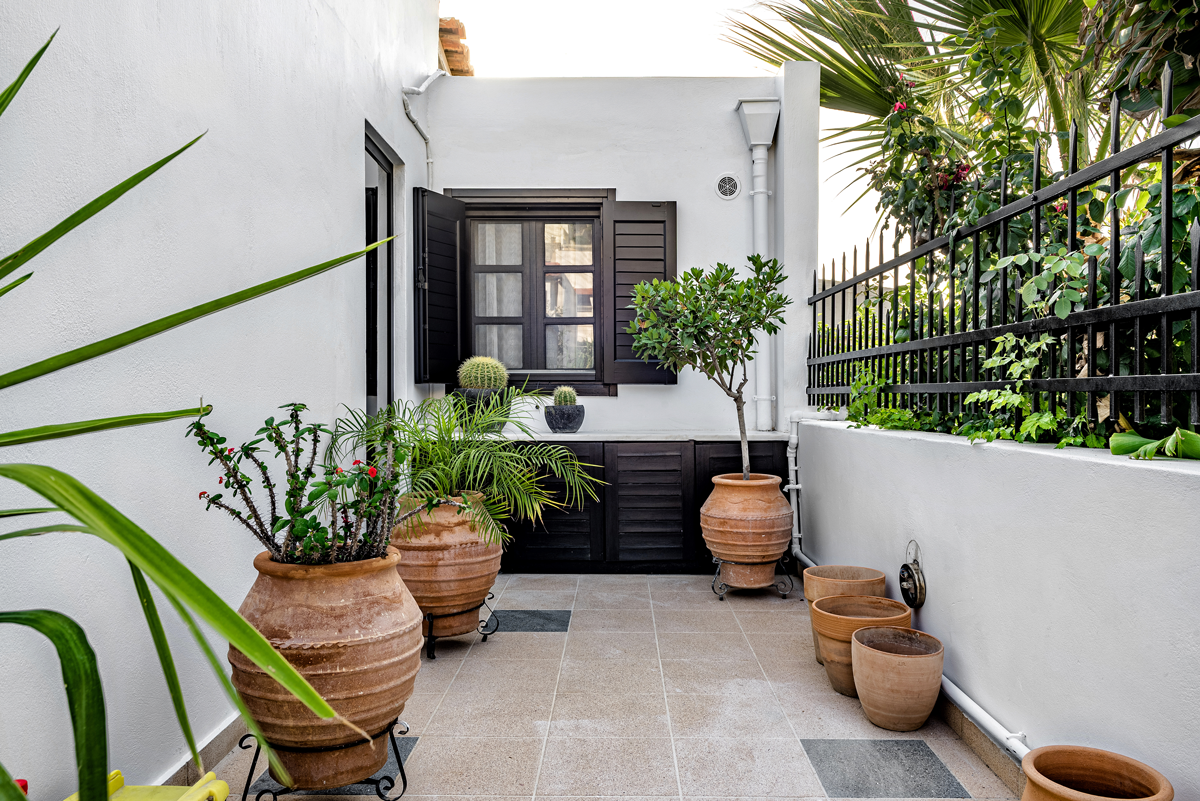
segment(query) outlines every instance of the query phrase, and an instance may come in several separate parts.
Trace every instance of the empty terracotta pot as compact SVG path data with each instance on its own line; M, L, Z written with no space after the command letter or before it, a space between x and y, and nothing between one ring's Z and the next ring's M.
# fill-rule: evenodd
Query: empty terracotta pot
M944 652L942 643L931 635L910 628L888 627L863 627L854 632L851 643L853 680L865 714L874 725L894 731L912 731L922 727L932 712L940 691Z
M740 472L713 476L714 489L699 512L703 537L711 553L719 559L739 564L721 564L721 579L728 587L746 589L768 587L774 583L774 565L787 550L791 541L792 513L790 504L780 491L781 477L752 473L746 482Z
M387 728L404 709L420 666L421 612L395 570L401 554L390 548L387 557L332 565L290 565L273 562L265 551L253 561L259 575L238 611L303 675L337 712L373 737L370 743L340 721L320 719L235 648L228 649L233 683L293 780L293 787L308 789L341 787L371 776L387 763Z
M1136 760L1113 752L1079 746L1055 745L1033 749L1022 759L1022 769L1027 779L1021 801L1102 801L1106 799L1145 799L1149 801L1171 801L1174 796L1173 787L1161 773Z
M811 616L818 635L818 644L827 674L834 689L847 696L857 697L852 667L851 636L860 628L878 626L897 626L908 628L911 624L911 610L901 602L886 598L870 596L827 596L811 603Z
M803 573L803 584L806 601L810 604L817 599L832 595L854 595L885 596L886 578L883 572L871 568L840 565L824 565L807 568ZM817 632L814 624L812 630L815 655L818 663L823 663L817 643Z
M428 515L421 515L412 527L398 526L393 530L391 542L404 556L396 569L423 612L439 616L424 625L423 633L437 637L455 636L475 630L479 624L478 610L488 595L500 569L502 545L485 543L475 532L467 514L459 514L455 506L438 506Z

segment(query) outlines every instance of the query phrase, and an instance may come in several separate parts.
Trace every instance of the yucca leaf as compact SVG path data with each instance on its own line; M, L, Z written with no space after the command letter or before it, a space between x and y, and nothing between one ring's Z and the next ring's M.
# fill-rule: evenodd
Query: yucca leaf
M91 201L72 214L48 231L34 239L18 250L0 260L0 279L5 277L33 258L63 236L108 206L128 191L140 183L198 141L205 134L201 134L174 152L137 173Z
M52 524L44 526L14 531L0 534L0 541L22 537L32 536L36 536L47 533L66 531L73 531L87 533L91 533L87 527L74 524L61 523L63 524Z
M0 115L2 115L34 68L57 34L57 29L47 41L37 52L26 65L16 80L0 93Z
M204 775L204 767L191 728L181 687L168 641L156 608L152 594L141 571L132 562L128 562L133 580L160 663L179 725L200 774Z
M157 541L76 479L51 467L25 464L0 464L0 475L23 484L52 502L88 527L90 532L118 548L129 560L143 571L166 593L170 593L210 624L216 631L295 696L319 717L334 718L338 715L311 686L270 644L267 640Z
M389 238L375 243L362 250L354 252L191 308L129 330L125 332L46 359L0 376L0 389L26 381L102 355L208 315L256 298L307 279L360 257L391 239Z
M70 423L49 425L3 433L0 433L0 447L22 444L89 433L111 429L142 425L186 417L196 417L204 410L211 410L211 406L165 412L135 414Z
M0 297L1 297L19 286L32 277L33 273L31 272L0 288Z
M19 516L25 515L47 513L61 511L60 509L53 507L44 507L42 508L23 508L4 510L0 510L0 518Z
M95 655L82 628L69 617L51 610L0 611L0 622L27 626L38 631L49 639L57 650L71 718L79 786L79 801L107 801L107 773L108 757L106 722L103 695Z

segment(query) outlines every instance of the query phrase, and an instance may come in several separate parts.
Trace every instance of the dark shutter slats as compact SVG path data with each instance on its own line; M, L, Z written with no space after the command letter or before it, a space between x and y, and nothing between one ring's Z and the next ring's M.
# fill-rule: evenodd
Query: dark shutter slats
M415 382L420 383L453 383L456 378L456 369L462 358L461 324L462 282L465 275L466 207L463 202L422 188L414 188L415 332Z

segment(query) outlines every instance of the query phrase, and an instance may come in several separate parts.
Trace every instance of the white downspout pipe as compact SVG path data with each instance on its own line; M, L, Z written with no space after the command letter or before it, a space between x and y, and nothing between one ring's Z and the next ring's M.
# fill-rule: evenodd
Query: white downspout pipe
M787 450L787 457L789 476L788 484L781 489L789 493L793 519L791 554L806 568L816 566L815 562L802 551L801 544L800 508L799 506L801 487L799 476L798 449L801 414L798 410L791 414L789 419L790 429Z
M413 114L408 97L410 95L417 96L423 94L438 77L448 74L444 71L439 69L427 77L420 87L402 87L402 98L405 114L423 140L425 146L427 170L427 188L433 190L433 163L429 137Z
M740 100L736 108L752 155L752 185L750 194L752 199L752 245L754 253L768 258L770 249L769 228L768 151L772 144L780 110L779 98L748 98ZM762 431L775 430L774 404L775 400L773 368L773 338L759 332L757 338L757 351L755 359L755 389L756 429Z

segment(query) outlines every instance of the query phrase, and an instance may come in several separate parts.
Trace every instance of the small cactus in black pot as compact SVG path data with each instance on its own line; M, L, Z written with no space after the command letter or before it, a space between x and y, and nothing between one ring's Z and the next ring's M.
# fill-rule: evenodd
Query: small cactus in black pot
M577 404L577 393L571 386L560 386L554 390L553 397L554 405L545 407L544 413L547 424L553 433L576 433L582 425L586 408Z

